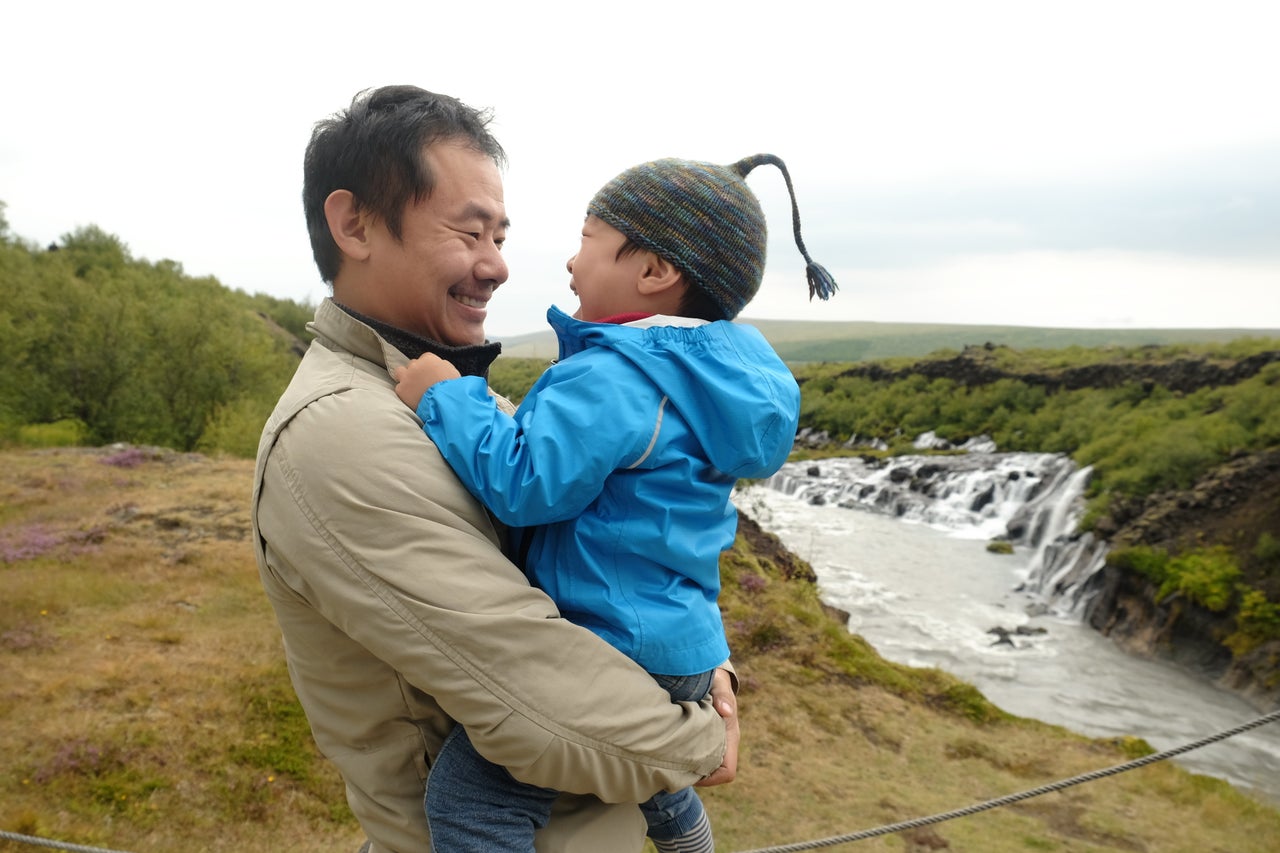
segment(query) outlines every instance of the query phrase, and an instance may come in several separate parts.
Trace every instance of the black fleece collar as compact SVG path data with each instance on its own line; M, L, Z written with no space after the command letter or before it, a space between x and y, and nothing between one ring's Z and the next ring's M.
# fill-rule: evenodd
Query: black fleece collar
M501 343L487 341L480 345L450 346L398 328L373 318L361 314L339 303L335 303L347 313L370 327L408 358L413 359L429 352L449 362L464 376L479 376L487 378L490 366L501 352Z

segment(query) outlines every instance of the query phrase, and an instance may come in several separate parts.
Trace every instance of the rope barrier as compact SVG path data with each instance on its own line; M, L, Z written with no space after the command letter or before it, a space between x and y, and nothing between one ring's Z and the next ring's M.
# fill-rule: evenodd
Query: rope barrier
M1009 795L941 814L896 823L854 833L792 844L747 850L739 853L792 853L849 843L948 821L1100 779L1165 760L1237 735L1280 719L1280 709L1252 721L1183 746L1160 752L1102 770L1094 771L1018 793ZM8 832L0 830L0 839L19 842L77 853L129 853L124 851L73 844Z
M848 843L934 824L970 815L1120 773L1170 758L1242 733L1280 719L1280 709L1251 722L1183 746L1157 753L1106 769L1088 773L1019 793L1002 797L946 813L906 821L859 832L817 840L745 851L740 853L791 853Z
M0 830L0 839L20 842L28 844L78 853L127 853L127 851L112 850L104 848L85 846L24 835Z

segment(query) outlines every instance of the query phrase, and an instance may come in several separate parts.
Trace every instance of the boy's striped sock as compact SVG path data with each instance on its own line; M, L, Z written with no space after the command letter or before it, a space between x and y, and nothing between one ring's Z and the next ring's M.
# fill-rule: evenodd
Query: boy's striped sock
M714 853L714 843L711 826L704 810L700 816L698 823L688 833L673 839L660 840L651 838L655 848L660 853Z

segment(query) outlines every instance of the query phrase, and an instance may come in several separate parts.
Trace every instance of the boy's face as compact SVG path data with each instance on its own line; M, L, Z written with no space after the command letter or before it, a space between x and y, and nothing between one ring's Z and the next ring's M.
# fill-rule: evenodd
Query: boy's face
M569 259L566 266L571 275L570 288L579 299L579 309L572 315L579 319L593 322L619 314L648 310L636 289L648 259L646 251L632 252L619 259L617 254L627 239L622 233L595 216L587 216L582 229L581 246L577 254Z

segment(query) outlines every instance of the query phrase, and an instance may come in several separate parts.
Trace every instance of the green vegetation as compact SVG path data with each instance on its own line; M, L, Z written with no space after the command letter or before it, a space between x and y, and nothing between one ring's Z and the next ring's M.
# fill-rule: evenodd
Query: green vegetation
M1240 602L1236 617L1236 631L1225 639L1224 643L1238 656L1244 655L1266 642L1280 639L1280 606L1268 600L1264 593L1255 589L1239 589Z
M903 451L918 434L930 430L955 444L982 433L991 436L1003 451L1065 452L1082 466L1094 466L1090 495L1105 502L1113 494L1142 497L1163 489L1185 489L1210 469L1237 454L1280 446L1280 362L1273 362L1237 384L1179 392L1137 378L1114 387L1054 388L1045 381L1006 377L979 384L914 372L884 380L851 370L849 365L803 365L794 370L802 386L802 426L827 432L836 443L854 436L883 439ZM1089 364L1098 356L1090 351L1013 353L997 347L998 359L1006 364L1016 356L1023 375L1050 378L1034 371ZM1234 358L1243 347L1255 351L1280 348L1280 341L1255 341L1202 349L1204 359ZM1109 352L1109 364L1142 364L1155 353ZM1186 356L1193 348L1181 348L1178 353Z
M495 361L490 370L489 380L491 387L517 405L548 365L548 361L535 358L500 358Z
M297 364L292 349L313 309L262 295L251 296L225 288L212 278L190 278L176 262L134 260L123 242L91 225L64 236L55 247L41 249L10 236L0 217L0 395L0 443L41 446L126 442L252 456L257 434Z
M1229 550L1221 546L1195 550L1172 556L1162 549L1145 546L1137 546L1112 552L1107 556L1113 565L1134 571L1150 580L1158 586L1157 596L1160 600L1176 593L1213 612L1220 612L1226 609L1236 597L1241 573Z
M1280 605L1268 600L1265 593L1246 584L1233 554L1228 548L1218 545L1172 555L1162 548L1147 546L1135 546L1111 551L1107 558L1109 565L1138 574L1157 586L1157 599L1164 599L1176 595L1212 612L1219 613L1233 609L1234 630L1223 642L1237 656L1245 654L1264 643L1280 639Z

